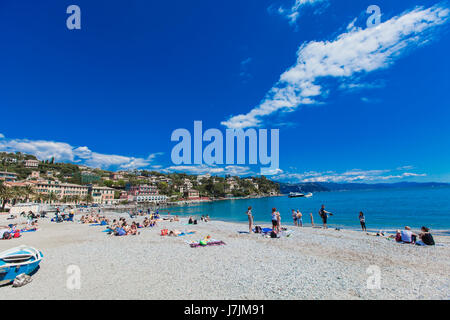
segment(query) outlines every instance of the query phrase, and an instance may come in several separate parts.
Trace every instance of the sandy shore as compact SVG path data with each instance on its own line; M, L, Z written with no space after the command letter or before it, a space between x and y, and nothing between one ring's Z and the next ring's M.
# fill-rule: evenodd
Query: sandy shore
M47 220L40 220L40 231L25 234L19 239L0 241L0 251L22 244L34 246L43 252L44 258L31 283L21 288L6 286L0 288L1 299L450 299L450 237L435 236L436 242L443 245L432 247L422 247L402 244L356 231L289 227L293 231L290 236L277 239L266 238L256 234L241 234L237 231L247 231L247 225L215 221L192 226L185 225L186 219L179 222L161 222L154 229L140 229L141 234L137 236L115 237L102 232L105 227L93 227L76 223L51 223ZM197 240L209 234L215 239L224 241L226 246L191 248L185 241ZM81 273L81 289L68 289L67 281L70 276L66 271L69 265L79 266ZM378 266L380 273L380 289L367 289L367 281L370 276L367 272L367 268L374 265ZM162 237L158 234L163 227L170 229L187 230L197 230L196 234L183 237ZM0 219L0 225L9 224L3 215ZM25 222L17 218L14 222Z

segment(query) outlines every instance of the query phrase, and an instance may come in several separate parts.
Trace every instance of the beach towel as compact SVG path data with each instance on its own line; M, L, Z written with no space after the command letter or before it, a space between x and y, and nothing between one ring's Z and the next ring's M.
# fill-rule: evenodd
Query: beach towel
M24 230L20 230L21 233L32 232L38 231L37 230L37 228L33 228L35 229Z
M182 233L178 235L178 237L188 235L195 234L195 232L182 232Z
M266 234L272 232L272 229L270 228L262 228L261 231L261 233ZM254 227L253 232L257 233L256 232L256 229Z

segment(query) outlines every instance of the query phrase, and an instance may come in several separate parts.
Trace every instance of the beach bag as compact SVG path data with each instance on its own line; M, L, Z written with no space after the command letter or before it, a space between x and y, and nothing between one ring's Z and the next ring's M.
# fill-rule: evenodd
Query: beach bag
M255 226L255 233L262 233L262 229L261 226Z
M272 238L278 238L277 233L273 231L271 231L270 236Z

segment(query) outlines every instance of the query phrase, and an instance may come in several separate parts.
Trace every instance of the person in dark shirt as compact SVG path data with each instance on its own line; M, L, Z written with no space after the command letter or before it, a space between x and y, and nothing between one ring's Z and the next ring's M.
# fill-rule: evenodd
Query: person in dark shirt
M325 206L323 205L322 204L320 211L319 209L319 214L322 219L323 223L323 228L326 229L327 229L327 221L328 215L332 215L332 213L325 210Z
M367 231L365 223L365 217L362 211L361 213L360 211L359 216L359 220L361 225L362 231Z
M429 231L429 228L422 226L421 231L422 231L419 235L420 241L417 241L416 244L421 245L435 245L435 243L433 237Z

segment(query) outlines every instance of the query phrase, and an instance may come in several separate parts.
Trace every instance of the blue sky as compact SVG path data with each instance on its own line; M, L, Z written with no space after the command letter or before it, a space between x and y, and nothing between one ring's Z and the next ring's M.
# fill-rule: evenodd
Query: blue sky
M185 172L248 175L260 172L256 166L175 166L171 161L171 133L178 128L193 130L193 121L202 120L204 128L280 128L280 169L273 178L284 181L386 182L407 181L450 181L450 119L449 98L449 1L399 1L267 0L129 1L25 1L2 0L0 4L0 105L1 111L0 150L32 153L43 159L55 156L57 160L79 163L112 170L142 168ZM66 8L74 3L82 9L81 30L68 30ZM381 25L367 29L367 8L374 3L381 8Z

